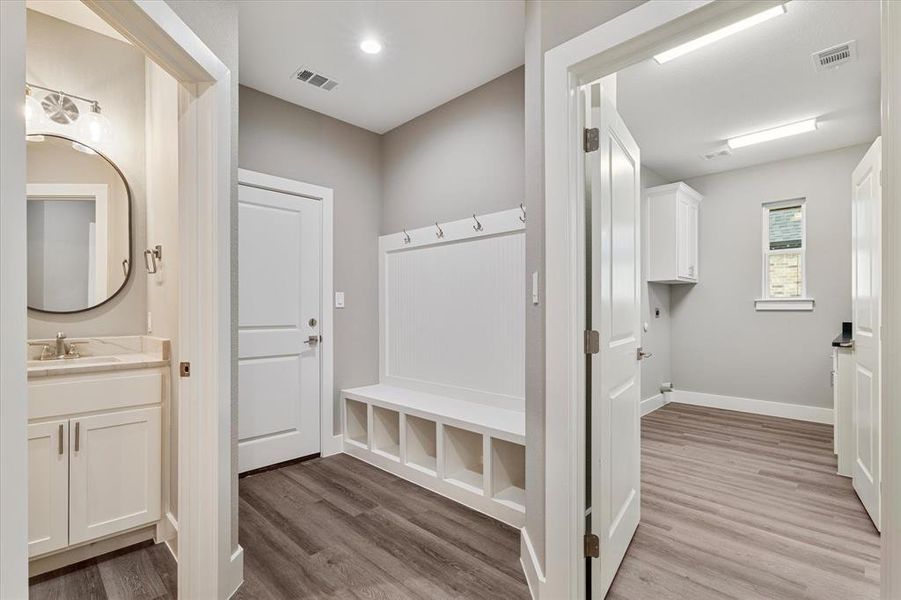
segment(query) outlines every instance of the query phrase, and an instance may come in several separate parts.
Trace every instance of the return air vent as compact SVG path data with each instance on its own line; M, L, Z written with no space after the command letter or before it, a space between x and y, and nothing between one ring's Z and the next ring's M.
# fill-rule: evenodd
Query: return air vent
M309 84L315 87L328 91L334 89L338 84L338 82L320 73L319 73L307 68L303 67L294 72L292 77L298 80Z
M812 58L816 72L835 68L857 59L857 54L856 41L853 40L812 54Z

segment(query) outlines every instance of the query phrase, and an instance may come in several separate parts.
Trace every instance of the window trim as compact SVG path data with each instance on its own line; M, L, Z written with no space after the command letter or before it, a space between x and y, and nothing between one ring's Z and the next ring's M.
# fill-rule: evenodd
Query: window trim
M807 232L806 197L800 197L784 200L762 203L761 274L761 297L755 300L755 309L759 311L812 311L814 307L814 299L807 295ZM800 297L781 298L769 296L768 265L769 256L775 254L795 254L800 250L801 269L801 293ZM787 208L795 206L801 207L801 249L792 249L770 250L769 245L769 211Z

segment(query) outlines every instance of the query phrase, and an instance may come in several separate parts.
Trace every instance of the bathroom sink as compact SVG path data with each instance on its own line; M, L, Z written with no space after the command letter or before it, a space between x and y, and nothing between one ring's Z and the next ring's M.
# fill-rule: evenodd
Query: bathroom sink
M106 364L110 364L122 362L117 356L91 356L89 357L84 357L64 359L34 360L30 360L27 364L28 368L56 368L68 365L83 365Z

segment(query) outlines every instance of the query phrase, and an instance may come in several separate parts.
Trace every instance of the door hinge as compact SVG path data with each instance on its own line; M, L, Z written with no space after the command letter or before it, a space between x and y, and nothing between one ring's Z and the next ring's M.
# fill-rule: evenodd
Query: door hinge
M599 149L599 128L584 128L583 145L585 153L595 151Z
M179 362L179 375L183 378L190 377L191 366L190 362Z
M584 557L589 558L599 558L599 539L597 535L591 534L589 533L584 535Z
M599 337L599 332L594 330L586 330L584 333L584 350L585 354L595 354L599 353L600 346Z

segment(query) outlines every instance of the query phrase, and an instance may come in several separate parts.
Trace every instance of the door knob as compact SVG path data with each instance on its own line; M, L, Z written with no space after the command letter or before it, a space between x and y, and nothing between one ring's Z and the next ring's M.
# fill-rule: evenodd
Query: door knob
M305 344L308 344L312 346L316 344L320 341L320 336L318 335L310 335L307 340L304 341Z

